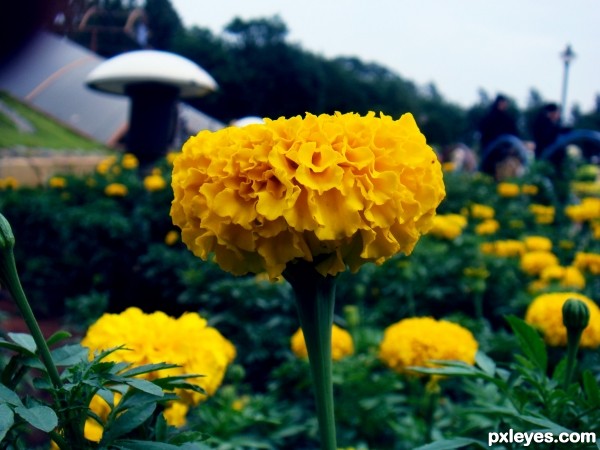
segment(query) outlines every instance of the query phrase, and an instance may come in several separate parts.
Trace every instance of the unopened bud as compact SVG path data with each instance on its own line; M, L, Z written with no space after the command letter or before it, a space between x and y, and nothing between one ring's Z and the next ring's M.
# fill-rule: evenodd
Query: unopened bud
M563 305L562 309L563 319L563 323L567 329L567 330L575 332L582 332L588 325L590 317L589 309L585 303L580 300L573 298L569 298Z
M11 227L7 219L0 213L0 251L7 250L11 250L14 248L15 240Z

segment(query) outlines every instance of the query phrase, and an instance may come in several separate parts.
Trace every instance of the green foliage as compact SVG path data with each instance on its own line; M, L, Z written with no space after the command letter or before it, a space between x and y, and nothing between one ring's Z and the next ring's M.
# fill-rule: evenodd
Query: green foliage
M30 133L19 130L8 117L0 112L0 148L7 148L20 147L79 150L91 150L108 151L103 144L91 140L59 124L54 120L43 114L26 106L4 92L0 92L0 101L5 104L17 114L32 125L34 131Z

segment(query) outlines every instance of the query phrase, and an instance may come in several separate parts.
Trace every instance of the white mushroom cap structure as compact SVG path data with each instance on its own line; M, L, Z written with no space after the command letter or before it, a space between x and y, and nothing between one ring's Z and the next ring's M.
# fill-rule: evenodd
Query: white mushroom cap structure
M91 88L99 91L123 95L127 95L126 88L131 85L143 83L159 83L178 88L180 98L201 97L219 88L216 81L202 68L188 59L173 53L154 50L138 50L121 54L107 60L95 68L87 77L86 84Z

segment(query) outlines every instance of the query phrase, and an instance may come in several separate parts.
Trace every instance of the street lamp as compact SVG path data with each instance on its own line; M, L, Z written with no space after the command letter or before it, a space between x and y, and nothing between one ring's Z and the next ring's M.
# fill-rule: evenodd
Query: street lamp
M560 55L562 62L563 60L564 65L563 84L562 88L561 109L561 117L565 117L567 93L568 77L568 72L570 63L575 59L575 54L572 49L570 44L568 44L565 49Z

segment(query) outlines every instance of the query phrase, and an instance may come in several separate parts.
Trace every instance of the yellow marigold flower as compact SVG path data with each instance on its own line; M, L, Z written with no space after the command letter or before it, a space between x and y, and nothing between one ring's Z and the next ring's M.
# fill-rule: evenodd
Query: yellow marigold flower
M112 183L106 186L104 191L107 196L116 197L123 197L127 195L128 194L128 190L127 186L121 183Z
M587 305L590 313L589 325L583 332L580 345L583 347L594 348L600 346L600 309L593 300L579 293L573 292L562 292L558 293L550 293L542 294L535 298L529 306L525 316L525 321L538 329L543 333L544 339L550 346L565 346L567 342L566 329L563 323L562 316L562 305L570 298L574 298L580 300Z
M505 182L502 182L497 185L497 191L500 196L508 198L518 196L520 192L520 188L517 184Z
M52 177L48 180L48 186L52 188L65 188L67 184L67 180L63 177L56 176Z
M537 186L535 185L528 184L524 184L521 188L521 192L524 194L529 195L535 195L537 194L539 190Z
M543 224L550 224L554 222L555 212L555 208L551 206L547 206L539 204L531 204L528 208L530 212L534 213L536 223Z
M582 181L576 182L571 183L571 190L577 195L583 196L585 195L589 196L596 195L600 195L600 182L596 181Z
M243 396L239 398L238 398L233 401L231 406L233 410L240 412L241 411L245 408L248 403L249 403L250 399L248 396Z
M509 257L520 256L525 253L525 245L522 241L514 240L501 240L499 241L489 242L481 244L480 250L485 254L489 254L501 257Z
M453 162L444 162L442 165L442 170L445 172L451 172L455 171L456 167L456 164Z
M179 241L180 237L178 232L174 230L170 230L166 235L164 240L166 245L171 246L175 244L175 243Z
M165 179L160 175L149 175L144 178L143 183L146 190L150 192L158 191L164 189L167 185Z
M109 171L111 167L115 164L117 160L116 156L112 156L108 157L103 160L96 165L96 170L99 174L104 175L106 175Z
M445 215L436 215L433 219L433 224L429 233L437 237L451 240L461 235L467 224L467 220L464 216L456 214L449 214Z
M354 353L354 345L350 333L334 324L333 323L332 332L332 342L331 346L332 356L332 360L337 361ZM291 349L296 356L300 358L308 358L308 353L302 329L298 329L291 337Z
M17 179L11 176L10 176L0 179L0 189L15 189L19 187L19 183Z
M595 221L591 222L591 226L593 238L597 240L600 240L600 219L599 221Z
M166 160L169 165L173 165L175 158L181 153L177 152L168 152L166 156Z
M577 222L582 222L600 218L600 198L587 197L582 199L581 203L577 205L570 205L565 208L565 213L572 221Z
M582 270L590 272L592 274L596 275L600 274L600 254L596 253L577 252L574 259L573 264L576 267Z
M500 227L499 222L494 219L486 219L481 223L476 226L475 229L476 234L481 235L488 235L496 233Z
M520 266L523 271L530 275L538 275L547 267L559 265L559 260L552 252L546 251L530 251L523 254L520 261Z
M546 281L552 281L559 280L563 277L565 272L565 268L559 265L553 265L544 268L540 273L540 279Z
M139 162L137 158L134 154L128 153L127 153L123 155L121 163L122 167L126 169L131 170L136 168L139 166Z
M109 358L114 361L130 363L135 366L166 361L181 366L158 373L147 374L148 379L153 379L157 376L196 374L204 375L203 377L190 379L189 383L194 383L202 387L208 396L213 395L222 382L227 366L234 360L236 352L235 347L214 328L207 326L206 320L196 313L186 313L177 319L160 312L146 314L139 309L131 307L120 314L105 314L89 328L81 343L93 352L124 345L130 350L120 350L111 354ZM195 404L206 398L201 394L182 390L179 394L186 403Z
M186 425L187 421L186 417L189 409L188 405L182 402L178 401L174 401L169 404L163 411L163 415L167 423L168 424L175 427L182 427Z
M491 207L486 205L478 204L471 204L471 217L479 219L490 219L494 218L495 214L495 210Z
M528 251L551 251L553 246L552 242L549 238L542 236L528 236L523 239L525 246Z
M426 367L435 367L431 360L458 360L470 364L474 364L478 344L471 332L458 324L443 320L436 320L430 317L421 317L404 319L386 328L379 349L379 357L387 366L399 373L405 373L410 366Z
M334 275L349 267L353 272L366 262L381 263L399 252L410 253L422 234L429 230L437 207L445 195L441 166L433 149L427 145L411 114L404 114L398 121L382 114L377 118L373 112L365 116L338 113L276 119L241 127L230 127L213 132L206 130L189 139L174 162L172 185L174 192L171 214L174 223L182 229L182 240L195 255L207 260L211 252L222 269L237 275L267 271L271 279L278 278L289 262L299 259L310 261L319 260L315 267L323 275Z
M572 266L567 266L560 282L561 286L566 288L577 289L581 290L585 288L586 284L586 280L584 276L580 270L576 267Z

